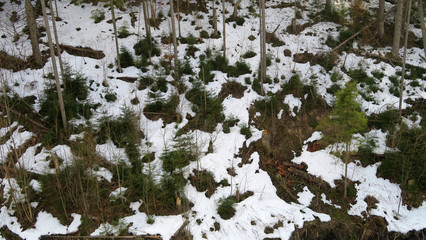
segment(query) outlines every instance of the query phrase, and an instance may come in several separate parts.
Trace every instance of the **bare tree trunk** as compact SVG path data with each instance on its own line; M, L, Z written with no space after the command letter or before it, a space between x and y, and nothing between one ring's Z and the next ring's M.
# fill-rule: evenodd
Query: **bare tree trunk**
M177 45L176 35L175 20L175 19L173 3L173 0L170 0L170 11L172 27L172 34L174 49L174 62L175 74L177 77L179 64L178 58Z
M384 12L385 0L379 0L379 6L377 14L377 36L379 40L383 39L384 33Z
M55 6L56 16L59 17L58 9L57 4L57 0L55 0Z
M333 5L332 0L326 0L325 11L326 15L327 14L331 13L333 9Z
M239 6L241 4L242 0L238 0L234 5L233 14L233 20L236 20L237 16L238 5Z
M402 112L402 103L403 99L404 83L406 64L407 49L408 37L409 29L411 10L411 0L408 0L407 12L406 17L405 27L404 46L404 51L402 65L402 71L400 83L400 90L399 109L399 117L401 120Z
M393 41L392 52L393 57L398 58L399 58L399 52L401 35L403 19L404 0L398 0L397 5L397 11L395 15L395 19L394 22L395 24Z
M117 34L117 30L115 18L114 6L114 2L112 0L110 1L111 5L111 9L112 19L114 33L115 43L117 58L117 62L118 72L121 73L122 73L121 62L120 64L119 47Z
M226 58L226 19L225 15L226 13L225 4L225 0L222 0L222 9L223 13L222 11L223 19L223 57Z
M347 142L346 144L345 161L345 167L344 184L344 198L348 197L347 196L347 188L348 182L347 175L349 155L350 147L349 148L350 142Z
M30 1L31 0L25 0L25 9L26 13L27 21L31 43L34 61L35 65L38 69L40 67L44 64L43 63L39 47L39 42L37 25L35 19L33 7Z
M260 69L261 87L261 93L262 97L264 94L263 83L265 82L266 78L266 28L265 19L266 21L265 14L265 1L263 0L259 0L260 6L260 38L261 36L260 41L261 47L260 45L261 51L261 62L260 66L261 70Z
M418 0L418 7L420 19L420 21L422 32L422 36L424 52L425 56L424 56L426 59L426 28L424 19L424 15L423 0Z
M295 35L297 32L297 0L295 0L294 5L294 19L293 17L291 24L292 22L292 30Z
M65 86L64 71L63 64L61 55L61 51L60 47L59 40L57 32L55 15L53 9L53 7L52 0L49 0L50 12L52 20L52 24L55 40L57 55L58 57L61 74L62 80L64 84L64 88L65 90Z
M150 0L151 14L151 20L154 25L156 25L157 20L156 16L156 12L154 6L154 1L152 0Z
M217 36L217 11L215 5L215 0L212 0L213 6L213 20L214 34L213 34L216 39Z
M148 50L148 55L149 61L151 64L151 50L152 46L151 37L150 25L148 22L149 17L148 15L147 0L142 0L142 4L144 17L145 28L146 34L146 38L147 38L149 43ZM152 13L151 14L152 16Z
M178 29L179 39L181 36L181 32L180 19L181 21L179 6L180 5L179 0L176 0L177 8L177 15L178 25Z
M52 40L49 23L46 11L45 0L41 0L44 21L45 23L47 36L48 38L48 42L50 50L50 54L52 59L52 63L54 72L58 98L63 126L66 131L67 127L67 122L63 99L59 79L58 69L57 68L55 56Z

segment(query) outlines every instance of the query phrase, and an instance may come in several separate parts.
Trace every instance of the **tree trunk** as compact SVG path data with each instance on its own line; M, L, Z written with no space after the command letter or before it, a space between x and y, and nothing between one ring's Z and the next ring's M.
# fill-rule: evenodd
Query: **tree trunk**
M236 20L237 16L238 7L242 1L243 0L239 0L234 4L233 15L233 20Z
M55 0L55 6L56 16L59 17L58 9L57 4L57 0Z
M144 19L146 35L146 40L147 38L149 43L148 50L148 55L149 61L151 64L151 49L152 47L150 25L148 22L149 16L148 17L148 12L147 1L149 0L142 0L142 5L143 9ZM151 14L152 16L152 13Z
M152 23L156 26L157 19L156 16L156 12L154 6L154 1L152 0L150 0L151 14L151 19Z
M393 38L392 53L393 57L398 58L399 58L399 53L400 43L403 18L404 0L398 0L397 5L397 11L396 11L394 23L395 23L394 34Z
M379 40L383 39L384 33L384 14L385 0L379 0L379 5L377 15L377 36Z
M52 20L52 24L55 40L56 49L59 63L61 74L62 80L64 84L64 88L65 90L65 86L64 71L63 64L61 54L59 39L58 37L56 25L55 12L54 14L52 0L49 0L50 12Z
M264 93L263 84L265 82L266 78L266 26L265 19L266 21L265 12L265 1L263 0L259 0L260 6L260 41L261 47L260 45L261 51L261 64L260 68L261 68L260 72L261 84L261 94L263 97Z
M333 9L333 5L332 0L326 0L325 11L326 15L327 14L331 13Z
M120 62L119 50L119 46L117 34L117 30L115 18L114 5L114 4L113 0L110 1L111 5L111 9L112 19L114 33L115 43L117 58L117 69L119 73L122 73L122 70Z
M181 21L179 6L180 5L179 0L176 0L177 8L177 15L178 25L178 29L179 39L181 36L181 32L180 19Z
M37 25L35 20L34 11L33 7L30 1L31 0L25 0L25 9L26 13L27 21L31 43L34 61L35 66L38 68L42 67L43 63L39 47L39 42Z
M404 51L402 65L402 71L400 83L400 90L399 109L399 117L401 120L402 112L402 103L403 99L404 83L406 64L407 49L408 37L409 29L411 10L411 0L408 0L407 12L406 17L405 27L404 46Z
M215 0L212 1L213 5L213 20L214 34L213 34L216 39L217 35L217 11L215 5Z
M45 0L41 0L43 15L44 20L47 34L50 53L52 59L52 63L54 72L57 91L58 98L60 109L62 120L63 126L66 131L67 127L67 122L63 99L59 79L58 69L57 68L55 56L52 40L48 19L46 11Z
M423 0L418 0L418 9L419 11L420 21L422 32L422 36L424 52L425 56L424 56L426 60L426 28L424 19L424 15Z
M292 30L294 34L297 34L297 1L295 0L294 5L294 17L291 22L292 26Z
M344 184L344 198L348 197L347 196L347 188L348 182L347 175L348 165L349 157L350 145L350 141L346 143L345 161L345 167Z
M174 62L175 76L179 75L178 74L178 69L179 65L177 47L176 33L175 22L175 17L174 13L173 0L170 0L170 11L172 27L172 34L174 49Z
M223 57L226 58L226 21L225 23L226 19L225 15L226 13L225 4L225 0L222 0L222 9L223 13L222 11L223 19Z

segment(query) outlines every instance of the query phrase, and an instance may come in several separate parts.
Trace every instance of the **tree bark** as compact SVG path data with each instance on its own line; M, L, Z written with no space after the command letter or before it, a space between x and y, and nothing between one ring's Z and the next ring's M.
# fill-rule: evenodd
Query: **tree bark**
M408 0L407 12L405 26L404 46L404 51L402 65L402 71L400 83L400 90L399 109L399 117L401 120L402 114L402 103L403 99L404 83L406 64L407 49L408 37L409 29L411 10L411 0Z
M377 15L377 36L379 40L383 39L384 33L384 14L385 0L379 0L379 5Z
M31 43L34 61L35 66L38 68L42 67L43 63L39 47L39 41L37 25L35 20L34 11L33 7L30 1L31 0L25 0L25 8L27 21Z
M223 19L223 57L226 58L226 19L225 15L226 13L225 4L225 0L222 0L222 9L223 13L222 11Z
M62 80L64 84L64 88L65 90L65 86L64 71L63 64L61 54L61 52L59 40L57 32L55 14L53 8L52 0L49 0L50 12L52 20L52 24L55 40L56 50L58 58L61 74Z
M217 36L217 11L215 5L215 0L212 0L213 6L213 20L214 34L215 39Z
M57 92L60 109L62 120L63 126L66 131L67 128L67 122L65 110L64 103L62 95L62 91L60 86L58 70L57 68L54 50L52 40L49 23L46 11L45 0L41 0L44 22L45 22L46 30L50 52L51 58L52 58L52 62L55 78Z
M419 11L420 21L422 32L422 36L424 52L425 56L424 56L426 60L426 28L424 19L424 15L423 0L418 0L418 9Z
M154 1L152 0L150 0L151 14L151 19L152 23L156 26L157 19L156 16L156 12L154 6Z
M238 7L242 1L243 0L239 0L234 4L233 15L233 19L236 20L237 15Z
M331 13L333 9L333 5L332 0L326 0L325 11L326 15L327 14Z
M117 34L117 30L115 18L114 5L114 4L113 0L110 1L111 5L111 9L112 19L114 33L115 43L117 58L117 69L119 73L122 73L122 70L120 61L119 50L119 46Z
M349 160L350 142L347 142L346 144L345 161L345 167L344 184L344 198L348 197L347 196L347 186L348 182L347 178L348 162Z
M177 8L177 15L178 25L178 29L179 39L181 36L181 30L180 19L181 21L179 6L180 5L179 0L176 0Z
M398 58L399 58L399 52L402 28L403 18L404 0L398 0L397 5L397 11L396 11L394 23L395 23L394 34L393 38L392 53L393 57Z
M260 66L261 70L260 69L261 87L261 94L263 97L264 93L263 84L265 82L266 78L266 26L265 19L266 21L265 12L265 1L263 0L259 0L260 6L260 41L261 47L260 45L261 51L261 62Z
M173 0L170 0L170 11L172 27L172 34L174 49L174 64L175 74L177 77L179 64L178 58L177 45L176 35L175 20L175 19L173 3Z

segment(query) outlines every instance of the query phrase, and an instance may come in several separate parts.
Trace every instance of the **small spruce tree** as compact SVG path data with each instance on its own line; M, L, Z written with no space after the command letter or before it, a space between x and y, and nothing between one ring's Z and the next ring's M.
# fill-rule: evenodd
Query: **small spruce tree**
M353 134L365 130L367 126L367 120L364 114L360 109L360 104L355 100L358 95L356 87L356 82L349 82L344 89L340 90L336 95L336 99L334 107L330 115L321 121L318 127L324 134L323 141L328 143L337 142L344 142L346 146L345 153L345 165L344 188L344 197L347 197L347 167L349 159L350 145Z

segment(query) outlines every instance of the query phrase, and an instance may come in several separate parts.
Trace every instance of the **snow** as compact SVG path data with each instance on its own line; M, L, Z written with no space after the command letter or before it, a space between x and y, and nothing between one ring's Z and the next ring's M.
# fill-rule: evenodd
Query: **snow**
M197 130L188 132L185 136L190 136L200 152L200 159L183 169L186 178L194 169L211 171L217 183L226 179L231 186L222 186L209 198L188 183L184 189L185 196L194 204L191 210L182 214L167 216L151 216L155 222L148 225L146 213L138 211L143 201L128 204L133 214L120 219L119 224L103 223L90 235L117 234L128 225L130 234L160 234L163 239L168 239L188 220L188 229L195 239L251 239L275 238L289 239L294 230L317 218L324 222L332 220L329 215L308 208L314 196L306 185L298 195L298 203L279 198L269 175L261 169L259 153L254 152L247 163L239 165L242 160L238 155L239 149L261 139L262 129L258 129L250 122L249 109L253 102L264 98L248 87L241 99L228 96L223 101L225 117L239 119L238 126L230 127L230 133L223 133L221 123L212 134ZM145 136L139 149L141 153L155 152L155 160L145 165L143 171L151 171L158 175L162 174L161 154L172 147L176 132L188 123L187 115L196 116L184 94L179 95L180 102L177 108L183 119L181 123L164 124L163 120L151 121L142 113L144 106L149 102L148 89L138 90L137 83L128 83L116 79L121 76L137 77L164 74L150 66L148 72L142 73L135 67L125 68L122 74L107 66L115 62L114 38L111 30L112 26L105 21L112 17L108 10L105 14L105 20L95 25L90 17L92 11L102 7L89 4L75 5L58 1L59 16L65 20L57 22L60 42L67 45L88 47L103 51L106 57L99 60L74 56L63 51L62 57L73 69L86 75L91 80L89 100L100 105L93 113L92 123L105 116L119 116L124 105L138 113L140 127ZM313 85L317 91L330 105L335 98L325 90L333 84L328 73L319 65L294 63L293 56L284 56L284 50L290 50L292 54L307 52L315 54L331 50L324 42L328 35L337 37L340 25L327 22L317 23L296 35L286 32L295 8L266 8L266 31L271 32L278 26L276 36L286 44L276 48L267 43L267 54L281 62L273 61L267 72L268 76L279 78L279 84L264 84L265 91L275 94L294 73L299 74L303 83ZM388 224L388 231L405 232L426 228L426 203L412 210L401 204L401 186L376 176L380 163L363 167L356 161L348 164L348 178L356 183L356 200L349 210L350 215L361 216L367 211L367 204L364 200L368 195L378 200L378 204L366 214L384 217ZM341 72L343 79L336 83L341 86L351 79L340 70L362 67L370 75L373 70L383 71L385 76L377 83L381 90L373 95L374 101L369 101L359 98L362 110L369 115L397 108L398 98L388 92L391 84L389 77L394 76L400 68L352 54L343 53L333 70ZM73 221L69 226L62 225L57 218L42 210L38 213L34 227L24 230L18 221L13 205L0 207L0 228L4 226L24 239L36 239L45 234L66 234L78 231L82 220L79 214L72 213ZM249 50L259 52L258 19L245 8L253 3L247 0L241 2L240 14L246 15L244 26L234 28L232 23L227 23L227 57L231 65L240 59L240 55ZM334 188L337 180L342 180L344 173L344 162L331 152L341 149L342 144L310 153L305 145L300 156L293 158L292 163L307 163L307 172L322 179ZM36 174L54 174L56 169L50 167L50 159L55 155L62 160L61 170L72 163L74 157L68 145L57 145L50 149L40 143L27 147L14 166ZM37 95L36 110L40 108L39 100L44 91L45 75L52 71L50 58L42 69L13 72L2 68L0 73L6 81L11 93L15 93L22 97ZM30 42L24 34L13 44L14 28L20 33L26 24L24 17L12 26L9 20L12 10L17 11L19 16L24 16L24 5L6 2L4 14L0 14L0 34L7 38L0 38L0 45L4 51L24 59L32 54ZM4 163L13 150L28 143L35 134L26 130L16 122L0 127L0 139L10 133L10 138L0 146L0 163ZM240 193L251 191L253 195L235 205L236 215L228 220L223 220L216 211L218 200L236 194L237 188ZM114 165L122 162L131 165L124 149L108 140L103 144L96 145L96 153ZM356 151L363 141L373 138L377 144L374 153L381 154L391 151L386 145L387 132L375 129L363 135L357 134L350 148ZM197 27L211 32L206 16L202 20L188 14L181 23L182 36L188 36ZM254 76L247 74L234 79L223 73L215 71L214 81L205 85L216 96L221 90L223 84L231 80L246 85L244 78ZM7 200L13 192L17 201L24 201L25 197L15 178L1 178L0 182L4 192L3 197ZM196 59L189 59L192 68L198 74L199 57L208 47L214 51L221 51L223 39L205 39L205 43L196 45L200 50ZM404 94L405 99L426 99L425 82L420 80L419 86L413 87L407 84ZM118 41L131 51L144 27L138 26L129 26L130 36ZM289 105L289 114L296 118L302 106L302 100L289 93L282 103ZM423 50L414 46L408 50L407 63L424 67ZM114 174L106 168L97 166L87 170L101 181L111 182ZM130 23L129 13L139 11L139 7L129 7L124 11L116 9L117 25L121 26ZM171 26L168 20L162 22L159 29L152 29L153 37L166 36ZM260 54L245 60L254 74L258 69ZM305 11L300 11L303 17L297 20L298 24L306 24L308 11L316 12L320 9L312 5ZM384 56L391 51L389 47L373 49L366 47L367 51ZM240 126L249 126L253 136L247 140L240 132ZM283 226L278 228L271 234L264 233L264 228L270 226L283 221ZM38 194L42 191L41 182L31 178L30 185ZM404 122L411 127L419 127L420 117L415 120L403 118ZM117 102L105 102L105 93L117 94ZM119 188L110 193L111 198L120 197L127 189ZM167 44L158 44L164 54L172 54L172 48ZM303 144L321 139L321 132L315 132ZM85 137L84 132L70 136L69 141L77 141ZM179 44L179 59L184 59L186 44ZM156 10L168 13L169 6L159 2ZM169 84L165 98L177 92L176 88ZM324 193L320 200L337 208L342 208L332 203ZM137 106L128 104L135 96L141 101ZM210 231L216 221L221 225L220 231ZM236 175L230 176L226 168L234 168ZM286 112L281 109L276 115L280 120ZM213 144L213 153L207 153L210 140ZM231 12L232 4L226 3L227 10ZM37 21L40 27L44 25L40 17ZM153 57L153 63L158 62L161 57ZM85 124L85 120L75 120L75 123ZM222 26L222 18L218 17L218 26ZM249 35L256 37L255 42L248 39ZM258 112L253 116L259 119L262 114ZM48 50L47 46L41 44L41 50ZM189 88L188 77L184 77L185 83ZM35 209L38 203L34 202L30 205ZM415 34L421 34L412 25ZM388 10L393 5L385 3ZM404 110L410 105L403 103ZM47 43L46 36L40 40Z
M300 99L293 96L293 94L289 94L288 96L287 94L283 102L283 103L288 105L289 106L290 114L292 117L296 117L296 114L301 108L302 103ZM296 113L294 112L295 110L296 107Z

